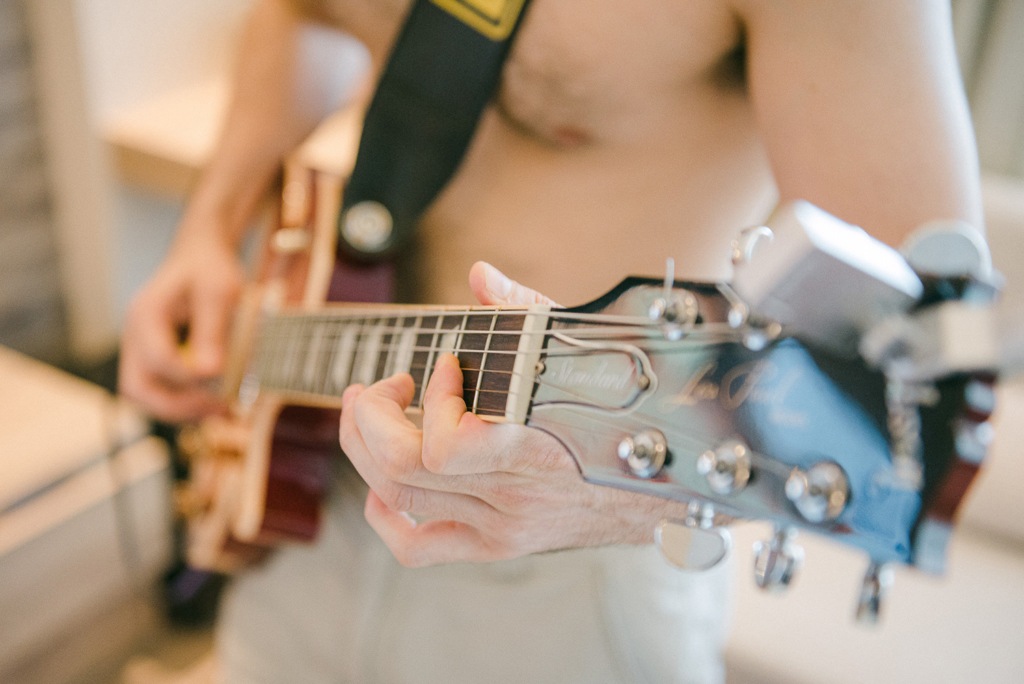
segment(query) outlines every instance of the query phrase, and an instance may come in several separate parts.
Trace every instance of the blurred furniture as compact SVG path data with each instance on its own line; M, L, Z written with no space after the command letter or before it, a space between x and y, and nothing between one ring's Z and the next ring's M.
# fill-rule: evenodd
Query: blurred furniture
M95 386L0 347L0 681L9 684L60 684L85 681L123 657L127 650L159 622L153 598L156 578L169 560L171 547L171 514L169 456L165 443L148 435L148 425L139 413Z

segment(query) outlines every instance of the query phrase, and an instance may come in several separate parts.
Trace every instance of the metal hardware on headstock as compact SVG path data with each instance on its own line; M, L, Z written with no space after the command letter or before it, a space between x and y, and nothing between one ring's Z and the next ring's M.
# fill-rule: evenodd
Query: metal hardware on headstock
M646 429L632 436L627 436L619 443L617 452L620 459L624 460L633 474L638 477L648 479L655 477L669 460L669 455L666 436L660 431L655 429Z
M823 461L812 465L807 471L795 466L785 484L785 494L806 521L813 523L821 523L836 520L845 508L849 498L849 484L845 473L841 466L831 461Z
M648 315L651 320L661 323L664 335L668 339L674 341L681 339L685 332L693 328L698 319L699 313L697 301L693 294L687 291L677 292L674 288L675 279L674 275L675 267L673 258L667 258L666 263L666 272L662 294L652 302L648 310Z
M858 601L855 617L858 622L872 625L878 622L882 608L895 579L893 564L871 562L865 574Z
M761 541L755 542L753 549L755 555L754 578L757 585L762 589L774 591L785 591L804 563L804 549L792 541L799 535L795 527L777 527L773 536L769 541Z
M655 529L655 542L664 557L671 563L680 569L692 571L705 571L718 565L728 554L732 547L732 538L728 531L721 527L714 526L714 506L709 502L701 502L694 500L689 503L687 518L682 522L663 519Z
M771 228L764 226L754 226L741 231L738 237L732 241L732 264L735 266L750 262L759 243L763 240L773 241L775 236Z
M803 563L804 551L793 540L801 527L863 549L871 559L856 612L863 621L876 620L892 581L892 564L905 563L929 572L941 572L955 511L991 442L992 383L1000 352L988 337L978 305L998 288L985 281L984 253L957 257L975 270L958 276L952 266L937 279L914 254L927 253L931 270L946 247L935 247L940 233L933 226L907 257L804 201L780 206L769 225L746 230L733 244L735 275L730 283L675 282L673 261L669 260L665 280L630 278L592 304L560 312L551 319L541 361L550 365L536 383L526 423L555 435L573 454L586 480L689 503L687 520L662 522L655 536L667 560L685 569L710 568L727 551L726 532L714 526L714 515L763 519L775 524L775 536L755 546L754 580L765 589L787 588ZM973 242L959 227L958 250Z
M733 439L725 442L713 450L707 450L697 459L696 466L697 472L705 476L711 489L718 494L727 495L740 491L745 487L750 478L751 472L751 459L749 448L739 440Z

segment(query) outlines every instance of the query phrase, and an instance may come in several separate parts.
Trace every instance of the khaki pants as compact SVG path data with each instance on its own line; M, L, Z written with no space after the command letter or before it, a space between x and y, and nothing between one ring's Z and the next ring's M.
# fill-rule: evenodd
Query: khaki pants
M724 681L721 655L727 624L731 562L704 574L683 573L669 566L654 547L616 547L558 552L491 564L455 564L412 570L401 567L362 518L364 495L352 487L339 491L329 509L321 539L315 546L288 548L235 581L224 601L217 647L227 684L456 683L711 683Z

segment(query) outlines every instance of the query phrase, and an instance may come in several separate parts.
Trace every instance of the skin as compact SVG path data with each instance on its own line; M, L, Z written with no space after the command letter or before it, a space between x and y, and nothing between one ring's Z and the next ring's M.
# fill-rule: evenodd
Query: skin
M738 229L762 219L777 190L779 199L803 198L895 245L916 226L934 219L961 219L982 226L976 152L956 67L947 4L936 0L692 0L646 0L625 5L607 0L535 0L504 71L502 84L457 175L421 222L428 301L456 303L467 297L462 274L480 257L560 301L584 302L610 287L609 274L659 273L665 256L676 257L678 272L693 278L728 278L728 243ZM366 518L402 563L409 565L506 558L543 550L615 543L649 543L658 518L684 516L679 505L590 485L580 479L570 456L546 436L523 427L485 424L465 412L458 369L446 361L431 378L422 431L404 418L411 382L404 375L346 393L341 428L341 444L370 487ZM280 160L325 113L332 96L300 59L303 17L337 26L363 40L379 70L407 5L397 0L335 0L331 2L264 0L255 8L243 42L235 99L220 147L191 203L170 256L130 308L122 357L122 390L168 420L197 416L217 408L204 386L222 368L228 317L242 282L235 255L238 241ZM482 303L520 302L540 296L480 264L471 271L471 290ZM183 324L190 326L186 351L173 344ZM736 68L739 46L745 47L745 72ZM406 513L431 519L417 525Z

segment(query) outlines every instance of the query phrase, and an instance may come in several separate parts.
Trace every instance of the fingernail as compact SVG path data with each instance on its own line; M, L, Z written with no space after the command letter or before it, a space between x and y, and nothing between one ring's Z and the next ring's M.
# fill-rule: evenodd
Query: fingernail
M513 288L513 281L492 266L489 266L485 271L485 285L488 291L498 298L504 300L510 296Z

